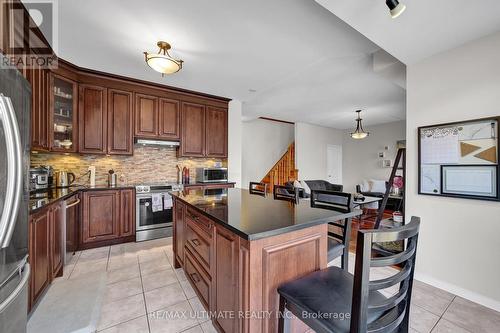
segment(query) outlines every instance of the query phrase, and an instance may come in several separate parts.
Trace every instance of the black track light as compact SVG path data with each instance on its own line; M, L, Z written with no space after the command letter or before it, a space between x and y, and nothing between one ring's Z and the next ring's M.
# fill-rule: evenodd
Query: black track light
M396 18L400 15L405 11L406 7L404 4L400 4L398 0L386 0L386 4L388 7L390 11L390 14L392 18Z

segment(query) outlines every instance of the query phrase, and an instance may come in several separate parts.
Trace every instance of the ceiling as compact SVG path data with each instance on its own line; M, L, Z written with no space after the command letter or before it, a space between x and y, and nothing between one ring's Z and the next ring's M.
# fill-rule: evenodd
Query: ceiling
M459 46L467 42L500 30L500 1L495 0L398 0L407 6L406 11L399 17L391 20L384 0L361 0L351 1L329 0L314 0L367 37L375 43L407 65L417 62L430 56Z
M380 48L313 0L254 0L250 1L216 0L207 1L191 0L176 1L154 0L143 1L131 0L66 0L58 2L59 22L58 55L62 58L83 67L236 99L243 101L243 112L246 119L263 116L292 121L300 121L342 129L354 126L355 110L360 107L365 110L363 117L366 125L395 121L405 119L405 89L373 70L372 54ZM156 43L159 39L172 43L172 55L185 61L183 70L173 75L162 77L147 66L144 61L143 51L157 52Z

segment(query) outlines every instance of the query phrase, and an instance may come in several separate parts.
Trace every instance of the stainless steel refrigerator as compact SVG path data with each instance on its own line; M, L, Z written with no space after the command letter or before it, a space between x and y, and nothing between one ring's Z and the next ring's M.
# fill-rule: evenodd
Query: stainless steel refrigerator
M28 257L28 218L29 184L28 180L30 144L30 117L31 89L29 83L17 69L4 66L4 57L0 52L0 215L0 333L25 333L26 329L30 267L27 261Z

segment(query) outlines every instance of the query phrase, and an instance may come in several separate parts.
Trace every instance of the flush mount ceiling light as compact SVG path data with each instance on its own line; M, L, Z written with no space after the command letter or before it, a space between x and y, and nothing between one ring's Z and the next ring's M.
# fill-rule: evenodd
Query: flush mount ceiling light
M392 18L396 18L402 14L405 11L406 7L404 4L400 4L398 0L386 0L386 4L388 7L390 11L390 14Z
M354 139L361 139L366 138L369 134L369 132L365 132L362 125L362 120L360 117L361 110L358 110L356 111L357 115L356 124L356 128L354 132L350 133L350 136Z
M172 74L177 72L182 69L183 61L175 59L171 57L168 51L172 46L168 43L160 40L157 44L159 50L157 54L152 54L144 51L145 60L149 67L162 74Z

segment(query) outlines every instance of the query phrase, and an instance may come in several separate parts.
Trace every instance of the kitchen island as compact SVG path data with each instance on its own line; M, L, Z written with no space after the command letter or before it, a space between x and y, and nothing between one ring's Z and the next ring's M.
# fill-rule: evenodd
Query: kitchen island
M174 243L173 248L176 268L182 267L189 281L206 309L211 312L213 325L221 332L231 333L240 332L277 332L278 295L276 289L282 283L327 266L327 223L359 215L361 211L345 213L310 207L310 201L302 200L297 204L252 194L247 190L231 188L213 195L208 195L202 190L188 190L172 193L174 200Z

